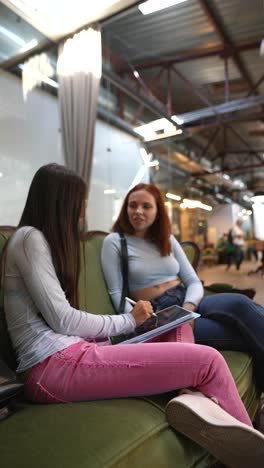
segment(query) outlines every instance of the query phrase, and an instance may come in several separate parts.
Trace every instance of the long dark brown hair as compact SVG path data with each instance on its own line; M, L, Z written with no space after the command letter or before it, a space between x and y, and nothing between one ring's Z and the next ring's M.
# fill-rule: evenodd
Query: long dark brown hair
M61 286L65 293L67 298L72 306L78 308L79 306L78 283L80 271L80 246L79 223L80 214L84 206L87 190L87 186L84 180L75 173L64 166L53 163L40 167L34 176L30 186L25 206L20 220L17 229L23 226L31 226L41 231L44 235L50 247L54 264Z
M169 238L171 231L171 227L169 219L162 194L158 188L153 184L140 183L131 189L125 197L121 210L117 219L112 228L112 231L117 232L122 232L134 235L134 229L129 220L127 211L130 195L134 192L144 190L150 193L154 197L157 207L157 213L155 221L149 228L146 234L146 238L156 244L159 249L162 256L170 255L171 250L171 246Z

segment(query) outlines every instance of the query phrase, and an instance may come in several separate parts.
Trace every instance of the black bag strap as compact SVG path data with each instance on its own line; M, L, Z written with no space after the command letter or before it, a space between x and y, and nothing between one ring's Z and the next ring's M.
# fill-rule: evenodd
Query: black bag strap
M121 268L123 280L122 293L119 307L118 311L118 315L124 313L125 305L125 297L128 296L128 255L127 244L126 239L123 233L119 233L121 244Z

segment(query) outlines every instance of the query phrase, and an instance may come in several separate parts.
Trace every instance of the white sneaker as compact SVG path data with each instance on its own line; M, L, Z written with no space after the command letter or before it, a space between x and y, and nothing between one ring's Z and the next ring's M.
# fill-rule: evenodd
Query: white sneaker
M169 423L173 428L182 433L206 449L217 459L231 468L264 468L264 436L258 431L242 423L230 415L218 405L202 394L195 395L189 394L183 394L171 400L167 405L166 410L167 419Z

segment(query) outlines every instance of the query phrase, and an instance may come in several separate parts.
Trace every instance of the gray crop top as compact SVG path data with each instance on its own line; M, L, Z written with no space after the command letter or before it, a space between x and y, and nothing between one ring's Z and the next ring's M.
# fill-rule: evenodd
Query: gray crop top
M202 284L191 265L177 240L171 234L170 238L172 250L171 254L167 256L161 256L157 246L151 242L132 235L126 235L128 251L129 289L132 291L143 289L147 287L163 283L177 278L181 279L187 289L185 298L185 302L190 302L198 305L203 295L203 289ZM103 270L111 299L117 311L121 299L122 287L122 278L120 258L121 254L121 248L120 237L118 233L110 233L104 240L101 257ZM130 304L126 304L125 312L129 312L132 308Z

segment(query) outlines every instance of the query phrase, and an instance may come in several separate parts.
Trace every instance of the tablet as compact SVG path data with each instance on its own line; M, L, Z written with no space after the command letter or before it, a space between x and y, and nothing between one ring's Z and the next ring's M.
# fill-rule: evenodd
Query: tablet
M152 339L183 324L193 320L200 317L200 313L192 312L177 305L174 305L169 307L162 310L156 312L156 316L153 316L138 327L132 333L119 335L114 337L108 337L110 344L125 344L142 343Z

